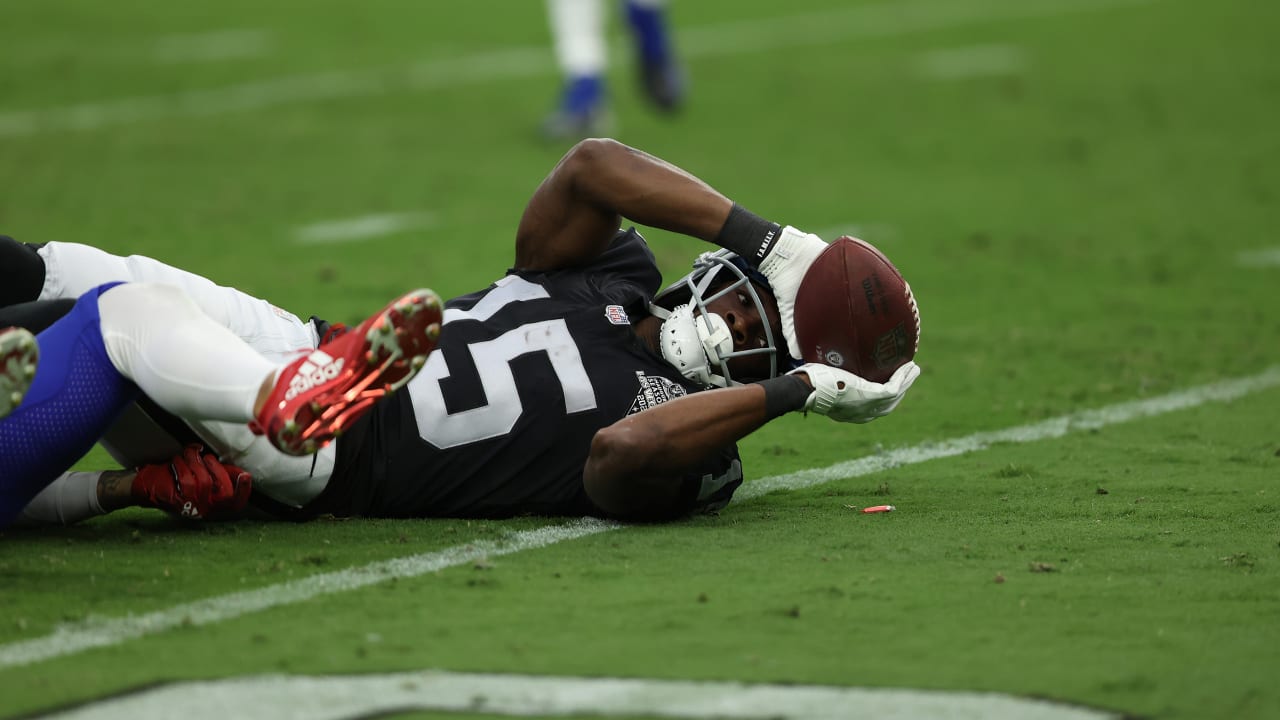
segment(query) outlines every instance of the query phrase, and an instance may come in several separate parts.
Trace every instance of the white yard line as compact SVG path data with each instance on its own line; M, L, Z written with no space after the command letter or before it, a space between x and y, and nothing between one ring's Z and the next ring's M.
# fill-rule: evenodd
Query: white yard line
M167 64L211 62L245 59L265 55L271 48L271 34L262 29L235 29L197 33L166 35L156 39L151 56L156 62Z
M1116 713L994 693L669 680L506 675L424 671L374 675L328 676L293 676L273 675L170 684L98 702L45 717L61 720L132 720L173 717L178 707L183 720L218 720L255 717L283 719L341 720L403 714L412 710L523 716L651 717L705 719L804 718L814 720L904 718L929 718L943 720L1099 720L1119 717Z
M408 230L419 230L436 226L436 217L430 213L417 212L415 213L395 213L375 214L343 219L318 222L299 227L294 232L294 239L297 244L309 245L346 243L362 241L385 236Z
M1026 65L1024 54L1019 48L1005 45L984 45L931 51L920 56L916 62L917 71L925 77L940 80L953 80L980 77L1006 76L1020 73Z
M586 519L512 534L504 540L483 542L331 572L253 590L217 596L146 614L119 618L97 618L62 626L47 636L0 645L0 668L21 666L163 632L182 625L203 625L236 618L250 613L309 600L324 595L348 591L395 578L409 578L482 559L533 549L625 527L619 524ZM1213 383L1161 396L1127 402L998 431L981 433L951 440L908 447L827 467L760 479L741 486L734 498L739 501L781 490L793 490L872 473L891 468L979 451L998 443L1024 443L1060 437L1070 432L1092 429L1194 407L1210 402L1225 402L1280 385L1280 366L1274 366L1257 375Z
M938 442L896 449L823 468L763 479L743 485L735 494L736 499L748 499L780 490L792 490L823 484L834 480L870 474L892 468L980 451L1000 443L1025 443L1062 437L1071 432L1094 429L1198 406L1210 402L1225 402L1280 385L1280 366L1274 366L1257 375L1205 385L1161 396L1118 404L1058 417L1035 423Z
M40 109L0 111L0 137L32 135L50 131L91 130L163 118L192 117L253 110L317 101L475 85L480 83L556 73L550 48L540 46L508 49L443 60L427 61L408 66L358 71L340 71L284 77L211 89ZM1157 0L913 0L860 6L831 11L718 24L679 31L678 44L689 57L720 57L772 50L818 46L871 37L888 37L981 23L1054 16L1147 4Z

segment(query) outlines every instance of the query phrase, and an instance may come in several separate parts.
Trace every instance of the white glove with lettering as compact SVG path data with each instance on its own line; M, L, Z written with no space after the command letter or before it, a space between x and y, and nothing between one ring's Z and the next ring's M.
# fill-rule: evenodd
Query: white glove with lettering
M759 265L759 269L771 285L777 302L784 334L791 356L797 360L801 359L800 351L795 332L794 317L794 305L799 286L807 270L828 244L816 235L803 232L791 226L782 228L779 238Z
M872 382L841 369L816 363L806 364L788 374L806 373L814 389L804 408L805 412L812 411L841 422L866 423L890 413L901 401L907 391L920 373L920 368L913 362L909 361L901 367L883 384Z

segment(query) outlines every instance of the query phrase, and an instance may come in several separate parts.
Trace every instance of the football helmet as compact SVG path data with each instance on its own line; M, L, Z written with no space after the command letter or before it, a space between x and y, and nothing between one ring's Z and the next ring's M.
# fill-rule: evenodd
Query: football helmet
M782 337L766 322L762 323L766 339L765 347L735 350L732 336L725 320L707 309L707 304L742 288L753 301L760 318L768 318L766 307L777 305L771 296L762 297L755 284L772 290L764 277L733 252L724 249L702 253L694 262L692 271L658 293L649 310L663 322L660 334L660 346L663 357L679 369L689 379L710 386L725 387L742 383L732 375L728 361L745 356L768 355L770 363L769 378L792 368L792 360Z

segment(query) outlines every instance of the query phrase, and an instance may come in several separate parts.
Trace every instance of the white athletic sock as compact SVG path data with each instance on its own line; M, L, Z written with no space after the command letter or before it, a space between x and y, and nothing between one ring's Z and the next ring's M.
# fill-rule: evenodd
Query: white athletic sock
M547 0L548 14L557 60L565 77L602 76L607 66L603 0Z
M108 356L116 368L162 407L180 417L231 422L247 422L253 419L253 406L264 379L274 376L280 368L256 352L229 330L206 315L184 292L174 286L146 283L129 283L112 288L99 297L102 332Z
M101 472L72 472L63 475L49 485L31 500L21 514L18 524L25 525L71 525L86 519L106 513L99 503L97 489Z

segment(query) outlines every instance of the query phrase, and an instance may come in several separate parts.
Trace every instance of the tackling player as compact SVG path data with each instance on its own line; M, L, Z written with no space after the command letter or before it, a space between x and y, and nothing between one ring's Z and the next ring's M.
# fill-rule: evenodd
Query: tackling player
M759 218L685 171L618 142L596 139L576 144L535 191L517 229L514 268L487 289L448 301L439 346L405 392L382 404L307 465L280 463L278 454L240 446L238 436L184 418L188 426L223 459L253 472L256 495L267 496L281 515L510 517L518 514L593 515L657 521L722 508L743 479L735 442L782 413L804 409L862 423L891 412L920 372L911 361L880 385L835 368L813 364L797 367L792 309L800 278L826 244L815 236ZM146 258L119 258L82 245L51 243L35 252L12 242L4 252L39 258L41 299L65 297L82 285L122 276L178 283L233 328L273 326L317 341L327 330L322 322L304 323L256 299ZM652 255L636 231L619 229L622 217L716 243L727 250L702 255L689 275L659 292L662 283ZM131 468L168 457L134 452L122 460ZM107 445L138 444L138 438L111 433Z
M27 330L8 329L0 333L0 360L5 362L2 377L10 392L0 417L0 528L9 524L36 494L87 452L142 392L168 412L183 417L250 425L282 454L309 455L350 426L384 396L407 383L422 367L439 334L441 303L431 291L415 291L400 298L352 332L284 365L271 362L206 314L178 288L163 284L110 282L87 290L67 313L33 338ZM251 491L247 475L233 466L216 464L205 487L195 488L182 506L173 508L190 517L200 516L197 493L207 491L209 504L243 504ZM170 487L184 480L175 468ZM189 454L189 469L202 462Z

